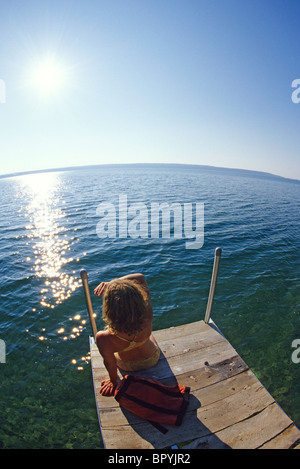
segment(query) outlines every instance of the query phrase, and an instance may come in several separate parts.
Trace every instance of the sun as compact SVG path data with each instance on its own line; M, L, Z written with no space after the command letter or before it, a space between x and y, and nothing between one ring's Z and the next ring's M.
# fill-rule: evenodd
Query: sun
M65 82L65 76L66 74L65 69L59 61L51 57L49 57L42 60L33 68L32 73L32 78L31 82L33 86L37 89L42 96L47 97L56 93L62 88Z

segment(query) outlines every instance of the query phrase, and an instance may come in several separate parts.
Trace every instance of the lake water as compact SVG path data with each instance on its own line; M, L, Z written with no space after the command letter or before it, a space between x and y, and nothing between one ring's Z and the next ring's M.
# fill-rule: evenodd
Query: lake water
M0 405L1 411L0 448L102 448L92 383L88 338L90 330L80 279L80 268L88 271L91 290L101 281L136 272L144 272L151 290L154 312L154 330L204 319L215 247L223 247L212 317L227 338L290 417L300 426L300 364L292 360L292 341L300 338L300 217L300 182L273 177L267 174L188 165L108 165L24 175L0 179L1 206L0 211L0 237L1 299L0 345L5 348L5 363L0 363ZM197 249L187 249L185 234L176 238L172 229L169 238L145 232L145 213L141 223L141 213L147 209L151 226L150 209L153 203L175 204L183 209L185 203L193 207L193 228L199 222L199 240L201 236L201 217L196 221L195 206L204 207L204 244L200 242ZM120 197L128 204L128 236L124 236L124 218L121 232L118 223ZM98 313L97 324L101 329L101 301L93 296L94 311ZM113 211L101 214L104 204ZM138 207L142 209L132 221L132 214ZM116 222L116 231L110 231Z

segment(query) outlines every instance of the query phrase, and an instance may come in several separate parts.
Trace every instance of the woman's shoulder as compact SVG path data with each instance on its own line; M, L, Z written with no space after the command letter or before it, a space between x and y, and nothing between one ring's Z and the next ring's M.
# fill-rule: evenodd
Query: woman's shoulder
M98 332L95 337L96 343L100 352L104 350L108 350L108 349L113 353L120 350L120 337L118 337L118 335L108 328Z
M95 337L95 339L96 341L101 340L101 341L105 340L105 341L112 336L112 335L111 331L107 328L103 329L105 330L98 331Z

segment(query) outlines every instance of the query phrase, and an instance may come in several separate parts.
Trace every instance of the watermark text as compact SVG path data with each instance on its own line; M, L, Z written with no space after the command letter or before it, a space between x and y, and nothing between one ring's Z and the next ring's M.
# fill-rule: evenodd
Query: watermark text
M6 101L6 88L5 81L2 79L0 79L0 103L5 103Z
M6 346L5 341L0 339L0 363L6 363Z
M101 202L97 208L96 213L101 219L97 224L96 231L99 238L130 238L134 239L138 238L167 239L186 239L185 245L186 249L198 249L202 247L204 243L204 203L174 203L170 204L166 202L159 203L153 202L147 205L142 202L137 202L128 206L127 194L120 194L117 206L109 202Z
M292 354L291 358L293 363L296 364L300 363L300 339L294 339L292 343L292 348L294 348L295 349Z
M298 104L300 101L300 79L294 79L291 86L296 89L292 92L291 98L293 103Z

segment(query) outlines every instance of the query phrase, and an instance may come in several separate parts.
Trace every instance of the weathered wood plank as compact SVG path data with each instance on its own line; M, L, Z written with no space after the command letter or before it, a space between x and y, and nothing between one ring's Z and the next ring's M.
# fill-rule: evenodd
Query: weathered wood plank
M174 327L171 327L164 329L153 331L153 334L158 342L160 343L165 340L171 339L175 339L179 337L182 337L190 335L194 333L200 333L203 331L209 331L210 327L208 328L204 321L198 321L186 324Z
M198 351L203 350L218 343L219 344L223 344L225 347L226 341L222 336L217 336L207 332L195 333L187 336L168 339L158 341L160 349L165 356L169 358L193 351Z
M289 427L282 432L277 435L269 441L268 441L259 448L262 449L288 449L293 448L294 444L298 442L300 443L299 439L300 437L298 429L292 424Z
M215 433L215 436L226 445L229 447L237 449L254 449L262 447L265 443L284 431L292 425L292 422L280 408L277 403L273 403L262 411L249 418L235 424L221 431ZM206 438L199 438L183 448L187 449L199 449L212 443ZM296 434L297 430L295 426L294 434L294 438L297 438ZM298 431L298 436L299 438L299 429Z
M238 393L242 392L246 390L251 386L262 386L258 382L256 378L250 370L247 370L242 373L232 376L226 376L226 379L218 381L214 383L209 381L209 385L195 389L194 388L193 395L196 396L201 402L201 406L202 408L213 403L221 400Z

